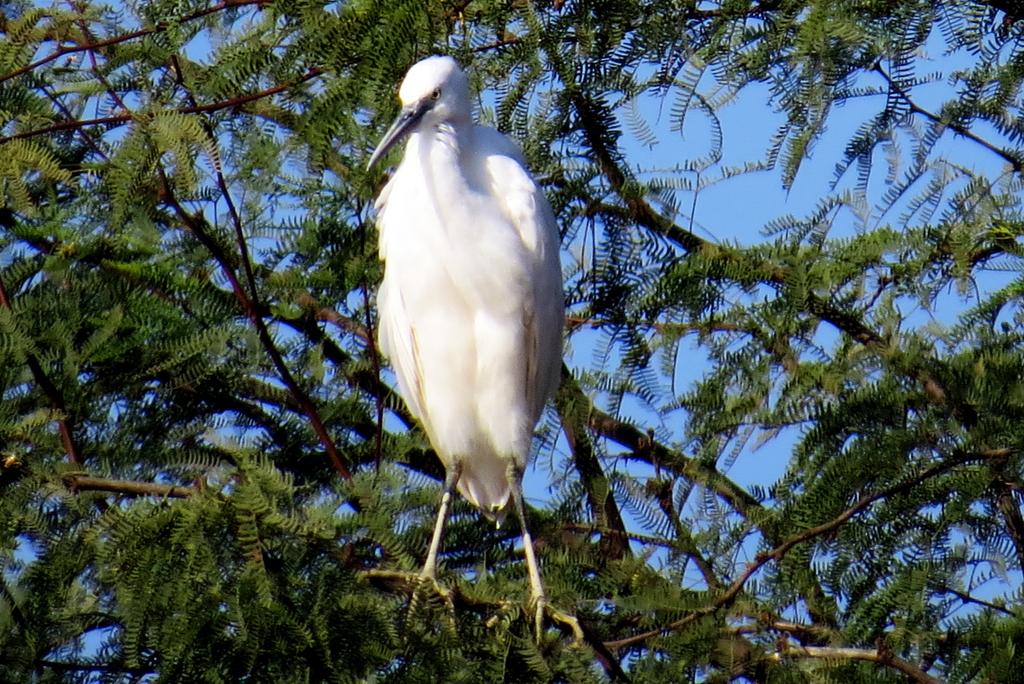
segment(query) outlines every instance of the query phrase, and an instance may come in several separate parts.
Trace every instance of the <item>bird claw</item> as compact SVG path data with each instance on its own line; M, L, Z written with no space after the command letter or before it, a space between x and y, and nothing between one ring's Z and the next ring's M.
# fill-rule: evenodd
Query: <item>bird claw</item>
M364 575L373 582L397 590L407 592L410 597L407 613L407 620L412 620L421 607L421 600L426 592L431 592L439 598L445 604L449 625L454 629L455 620L454 591L441 584L432 574L411 572L396 570L373 569L365 571Z
M424 589L429 587L445 604L450 612L454 612L454 603L452 590L444 586L437 580L435 576L420 574L416 578L412 593L410 608L411 612L419 597Z
M545 616L555 623L573 633L573 646L581 646L585 640L584 634L578 618L555 608L549 603L545 597L535 598L534 627L537 644L541 643L544 632L544 622Z
M444 586L434 577L421 574L415 577L407 613L407 621L412 621L420 608L420 600L426 592L431 592L441 599L445 606L445 612L447 627L453 634L456 630L455 615L455 609L452 590Z
M583 630L577 617L561 611L545 603L544 610L552 621L570 629L573 635L573 646L581 646L585 641Z

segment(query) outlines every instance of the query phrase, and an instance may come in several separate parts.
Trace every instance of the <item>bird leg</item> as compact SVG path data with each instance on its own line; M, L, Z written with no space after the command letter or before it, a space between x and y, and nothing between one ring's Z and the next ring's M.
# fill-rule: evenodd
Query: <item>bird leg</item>
M577 618L554 608L548 604L533 543L526 520L522 489L522 470L512 461L507 474L511 488L514 508L520 523L531 589L531 601L535 607L534 624L536 638L539 643L543 634L543 623L546 612L551 619L568 627L572 630L576 644L583 643L584 636Z
M456 486L461 473L461 465L456 461L451 467L446 469L446 475L443 486L443 491L433 534L424 566L420 574L422 579L436 580L436 573L437 557L443 536L446 523L450 512L451 504Z
M408 611L410 620L418 610L421 590L425 584L429 583L437 595L444 601L448 608L450 619L450 626L454 632L454 619L450 617L454 610L451 593L437 582L436 575L437 558L449 514L454 493L461 471L460 465L457 461L451 468L447 468L443 488L442 496L434 529L425 564L419 575L419 583L413 590Z

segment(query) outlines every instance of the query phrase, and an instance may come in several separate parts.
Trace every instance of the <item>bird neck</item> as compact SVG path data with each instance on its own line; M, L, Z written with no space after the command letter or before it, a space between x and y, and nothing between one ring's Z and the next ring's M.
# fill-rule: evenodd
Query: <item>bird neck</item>
M462 227L478 226L473 214L477 207L476 200L484 190L481 184L480 161L474 153L475 131L472 123L452 123L451 121L420 129L410 144L415 146L416 157L412 161L418 168L419 175L433 201L436 214L451 239L460 239L450 233Z
M472 146L473 128L472 122L453 121L447 120L417 131L417 143L421 158L433 163L450 164L458 164L465 150Z
M419 166L430 184L436 184L440 188L447 188L453 191L458 188L469 191L477 190L470 181L475 177L472 151L474 147L474 127L471 121L467 123L446 121L419 130L410 144L415 146Z

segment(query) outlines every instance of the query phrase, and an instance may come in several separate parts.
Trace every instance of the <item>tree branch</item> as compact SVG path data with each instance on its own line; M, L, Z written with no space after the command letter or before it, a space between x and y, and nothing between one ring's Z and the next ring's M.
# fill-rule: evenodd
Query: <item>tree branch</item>
M629 545L624 522L614 496L610 481L604 473L599 460L594 452L592 443L587 433L588 415L591 409L589 400L579 387L568 368L562 364L562 377L555 403L562 420L562 427L572 455L574 464L586 492L588 503L598 527L613 530L612 534L601 534L602 557L620 560L629 555Z
M378 569L368 569L360 573L368 582L377 588L388 592L412 596L423 587L424 579L417 573ZM445 588L435 584L434 588L444 602L453 608L467 609L484 616L492 616L497 612L507 611L510 604L508 600L494 601L481 600L468 595L461 590L458 584ZM592 648L602 666L613 681L630 682L629 678L623 670L614 654L606 648L599 636L580 623L585 642Z
M964 125L944 118L920 106L910 97L909 93L882 68L880 63L876 63L873 68L886 82L891 91L900 97L910 108L911 114L920 114L932 122L948 128L964 138L973 142L1000 157L1010 165L1016 173L1020 173L1024 168L1024 161L1018 154L997 146L974 133Z
M745 263L735 249L709 242L682 228L658 212L640 196L637 189L631 187L617 160L617 152L604 143L600 114L595 104L576 90L571 97L580 119L580 125L593 152L600 169L635 221L641 225L673 242L688 253L700 253L707 258L719 260L725 267L745 265L756 269L758 279L780 289L788 288L789 269L769 262L754 264ZM819 319L829 323L863 345L872 349L894 364L899 371L917 380L933 403L949 406L959 417L970 419L970 408L957 403L951 403L945 388L922 363L911 365L903 364L898 349L892 349L887 340L867 326L859 316L841 309L814 293L804 293L804 309Z
M739 577L720 595L712 603L662 627L621 639L605 642L609 649L616 650L637 644L667 632L682 629L702 617L712 614L734 602L749 579L767 563L780 560L797 545L833 531L875 502L907 491L927 480L945 473L972 460L982 458L977 454L970 454L956 459L951 459L928 468L917 475L874 493L862 495L854 504L835 517L828 521L795 534L768 551L759 553L745 568Z
M588 421L589 427L596 433L630 450L624 457L628 459L641 461L657 467L664 467L680 474L714 492L738 512L748 517L753 510L762 508L760 502L747 491L719 472L714 466L684 455L663 445L631 424L591 406Z
M148 675L157 674L155 670L139 667L131 667L114 664L79 662L68 662L40 659L35 662L41 667L64 672L101 672L131 675L138 678Z
M84 462L80 448L74 436L73 420L68 411L62 394L46 373L35 354L28 352L26 356L26 363L35 382L40 388L49 401L52 408L58 413L57 424L60 437L70 462L81 467ZM0 277L0 306L9 311L13 315L13 309L4 281Z
M937 591L950 594L957 597L963 604L976 604L1009 616L1014 615L1014 611L986 600L973 596L968 593L949 587L944 586L937 587Z
M252 93L216 102L173 109L168 111L184 114L208 113L237 107L278 94L321 75L323 70L314 67L293 81ZM15 134L0 138L0 144L14 140L34 137L62 131L102 125L121 125L135 120L140 117L133 113L89 119L78 119L60 122L52 125Z
M789 658L814 658L836 660L856 660L875 663L898 670L915 682L922 684L941 684L941 680L933 677L911 663L896 656L881 647L875 650L854 648L810 646L787 646L776 654L776 659Z
M68 474L63 479L66 486L73 490L84 491L103 491L139 497L144 496L153 496L165 498L186 498L192 496L197 492L196 488L177 485L165 485L153 483L112 479L107 479L75 474Z
M269 0L224 0L219 3L171 21L161 22L152 27L140 29L129 33L90 43L73 45L59 48L45 56L25 66L0 76L0 84L6 81L32 72L39 67L52 62L64 56L90 50L95 50L119 44L161 32L172 26L175 26L228 9L251 5L262 6L269 4Z
M165 174L161 168L160 173L164 196L184 225L212 255L229 283L238 303L256 329L261 344L271 360L281 379L304 412L325 449L335 469L343 479L349 479L351 474L326 429L315 405L294 378L276 346L258 307L243 287L223 249L206 231L204 219L187 211L176 198Z

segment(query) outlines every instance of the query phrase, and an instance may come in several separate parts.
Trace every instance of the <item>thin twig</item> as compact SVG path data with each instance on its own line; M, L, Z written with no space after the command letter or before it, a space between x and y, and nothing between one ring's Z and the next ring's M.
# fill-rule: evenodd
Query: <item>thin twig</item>
M283 92L323 74L320 68L312 68L295 80L256 92L216 102L161 111L187 114L208 113L236 107ZM10 135L0 138L0 144L17 139L24 139L61 131L104 125L122 125L141 118L136 112L91 119L79 119L60 122L44 127Z
M161 32L172 26L175 26L228 9L251 5L262 6L268 4L269 0L225 0L217 4L171 21L161 22L152 27L140 29L129 33L90 43L62 47L35 61L8 73L0 76L0 84L6 81L29 73L64 56L86 51L95 50L119 44Z
M279 376L302 411L306 416L329 457L334 468L343 479L349 479L351 474L327 429L314 402L296 380L276 345L264 319L255 276L240 215L234 202L220 164L219 143L210 121L204 121L206 132L215 155L214 171L219 191L227 206L248 290L239 281L230 263L218 245L205 231L205 222L193 216L185 224L215 257L232 286L237 300L256 329L257 335ZM202 111L184 80L182 70L174 56L172 63L180 85L193 105L189 109ZM160 174L166 196L171 199L179 217L190 216L174 198L172 189L162 169Z
M205 220L187 211L180 203L174 194L171 185L164 172L159 170L165 198L183 224L213 256L230 285L237 302L254 326L261 343L282 380L302 411L306 415L329 457L334 468L343 479L350 479L351 473L326 429L315 405L292 375L275 343L258 308L247 293L222 248L205 229Z
M620 649L637 644L664 633L678 630L733 603L741 592L747 581L767 563L780 560L797 545L833 531L877 501L909 490L928 479L938 476L979 457L976 453L947 460L924 470L917 475L874 493L862 495L855 503L831 520L788 537L785 541L768 551L759 553L745 568L739 577L720 595L710 604L664 626L621 639L605 642L610 649Z
M177 202L170 184L162 169L159 173L164 197L168 199L183 222L212 254L232 286L236 299L255 326L261 343L301 411L305 413L337 472L345 479L351 478L351 474L326 429L313 402L297 383L287 367L268 330L261 314L262 308L258 300L255 280L238 213L229 192L218 160L215 169L219 187L228 205L235 231L251 295L247 295L225 254L204 230L204 222L188 212ZM92 72L118 106L125 111L128 119L135 118L128 106L101 72L93 49L88 49ZM182 71L175 58L174 66L180 85L184 88L191 102L190 111L195 112L207 111L210 106L199 106L182 79ZM272 95L291 86L286 84L253 94L229 100L238 103ZM216 150L217 142L209 122L204 122L212 144ZM92 41L88 27L83 22L80 27L86 37ZM300 82L319 73L318 69L312 69Z
M892 91L907 103L912 113L921 115L933 122L950 129L962 137L975 143L1005 160L1018 174L1024 169L1024 161L1016 154L998 146L973 133L969 128L957 122L946 119L920 106L912 99L907 91L901 86L882 68L880 63L876 63L873 68L876 73L880 74Z
M998 605L986 600L973 596L968 593L949 587L937 587L937 590L957 597L961 602L974 604L982 606L1006 615L1014 615L1013 611L1003 606Z

